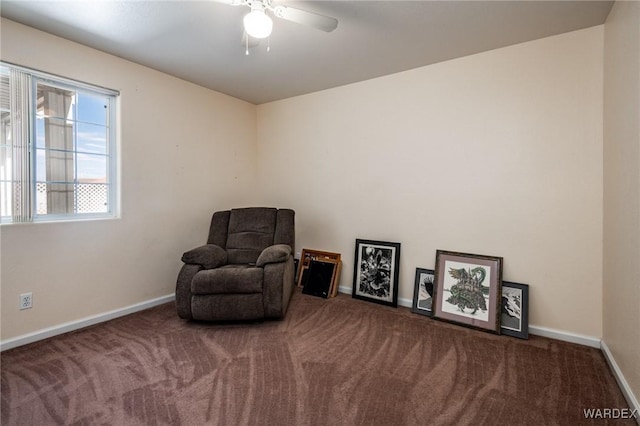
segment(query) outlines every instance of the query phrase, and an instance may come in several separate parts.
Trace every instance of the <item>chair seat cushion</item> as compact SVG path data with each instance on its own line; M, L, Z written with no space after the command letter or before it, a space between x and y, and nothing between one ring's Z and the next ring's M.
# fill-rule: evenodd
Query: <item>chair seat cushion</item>
M200 271L194 277L191 283L191 292L194 294L227 294L250 293L262 293L263 269L258 267L247 265L226 265L220 268Z

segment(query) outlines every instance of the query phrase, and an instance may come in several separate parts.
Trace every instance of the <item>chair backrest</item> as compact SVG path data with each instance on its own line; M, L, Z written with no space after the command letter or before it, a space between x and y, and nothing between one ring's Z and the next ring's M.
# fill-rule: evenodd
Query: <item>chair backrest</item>
M255 263L261 252L267 247L274 244L289 244L295 251L295 238L294 211L289 209L281 209L258 207L225 210L213 214L207 243L219 245L227 251L228 263L233 264Z

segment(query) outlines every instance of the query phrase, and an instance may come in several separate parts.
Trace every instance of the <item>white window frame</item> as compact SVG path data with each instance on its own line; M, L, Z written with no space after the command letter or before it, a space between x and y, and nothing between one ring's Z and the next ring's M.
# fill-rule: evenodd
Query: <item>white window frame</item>
M31 213L27 219L20 222L13 221L13 216L1 216L1 224L71 221L78 221L96 219L110 219L119 217L119 196L120 190L118 176L119 157L118 124L119 91L98 86L66 78L0 61L0 66L21 71L31 76L31 95L29 101L29 131L28 140L30 160L30 170L29 177ZM38 148L36 143L37 89L38 83L79 93L85 93L106 96L108 104L107 142L108 148L105 156L108 162L106 183L108 208L106 212L96 213L79 213L75 212L59 214L37 214L37 152ZM77 148L74 143L73 153L78 154Z

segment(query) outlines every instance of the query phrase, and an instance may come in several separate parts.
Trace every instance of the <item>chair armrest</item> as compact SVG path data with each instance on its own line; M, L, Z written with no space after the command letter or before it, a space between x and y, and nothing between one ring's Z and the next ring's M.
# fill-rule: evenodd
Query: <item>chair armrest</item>
M213 244L207 244L193 249L184 253L181 260L186 264L191 264L200 265L206 269L214 269L227 263L227 254L225 250L218 246Z
M291 254L291 246L284 244L276 244L278 245L273 245L266 248L262 251L255 264L260 267L270 263L278 263L283 262L287 260Z

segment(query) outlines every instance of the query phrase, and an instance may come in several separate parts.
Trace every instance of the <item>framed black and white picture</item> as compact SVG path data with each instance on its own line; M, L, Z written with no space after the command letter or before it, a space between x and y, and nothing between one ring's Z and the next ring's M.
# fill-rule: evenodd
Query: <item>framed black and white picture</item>
M400 253L400 243L356 239L353 290L352 297L397 308L399 263Z
M528 315L529 293L529 286L525 284L503 281L502 286L501 319L501 333L506 335L524 339L528 339Z
M429 269L420 268L416 268L415 283L414 294L412 308L412 312L428 316L433 316L433 311L434 277L434 271Z
M490 256L437 250L436 254L434 312L434 316L439 319L482 330L500 334L502 270L502 257Z

